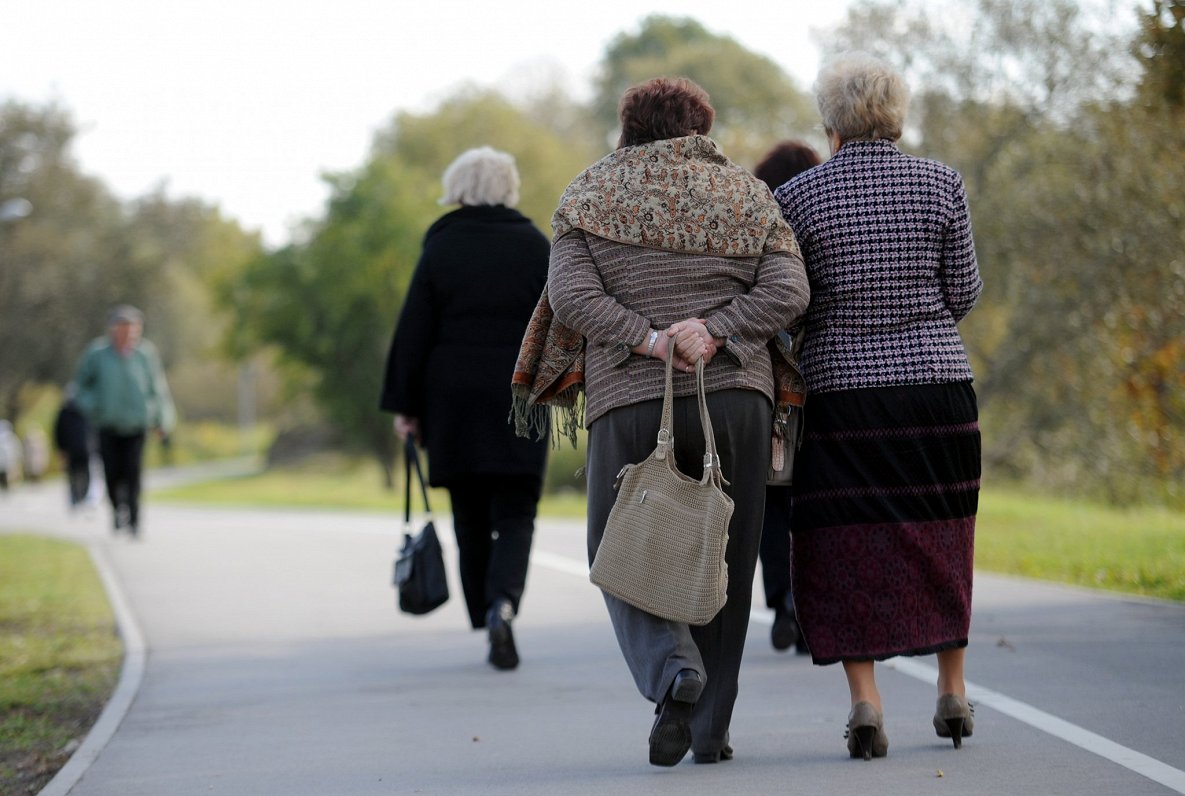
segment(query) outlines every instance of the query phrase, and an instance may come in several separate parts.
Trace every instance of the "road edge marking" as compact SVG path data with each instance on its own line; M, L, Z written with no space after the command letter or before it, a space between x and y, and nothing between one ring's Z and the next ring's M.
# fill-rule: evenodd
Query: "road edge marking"
M1026 703L968 681L966 685L966 695L969 701L987 706L996 711L1108 760L1180 793L1185 795L1185 772L1137 751L1124 746ZM936 668L911 659L896 658L883 662L887 667L927 683L936 683L938 672Z
M1119 765L1169 788L1180 794L1185 794L1185 772L1137 751L1124 746L1021 701L968 681L966 685L968 699L977 704L985 705L996 711ZM581 562L564 556L538 551L531 554L532 562L553 570L587 578L589 568ZM936 668L911 659L895 658L882 662L885 666L915 679L931 684L936 682L938 673ZM750 612L750 622L771 626L774 612L755 608Z

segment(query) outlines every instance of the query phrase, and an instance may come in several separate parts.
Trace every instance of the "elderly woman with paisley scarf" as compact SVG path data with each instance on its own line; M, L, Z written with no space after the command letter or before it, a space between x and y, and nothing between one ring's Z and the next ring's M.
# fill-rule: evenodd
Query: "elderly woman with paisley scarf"
M704 90L690 80L658 78L628 89L619 105L622 131L618 149L584 171L568 187L553 218L553 242L547 287L524 341L515 378L519 428L541 427L546 405L568 409L567 429L576 423L581 385L588 433L588 554L593 560L615 498L613 480L624 464L642 461L651 451L660 419L666 357L674 356L676 462L683 473L700 478L704 444L695 395L694 362L703 357L708 405L728 492L735 503L726 554L729 578L726 605L707 626L691 626L662 619L605 594L605 600L620 647L640 692L659 707L650 736L650 763L673 767L691 750L700 764L730 759L729 731L750 610L752 585L761 532L774 403L779 394L769 340L804 314L810 292L796 242L765 185L728 160L707 135L715 115Z

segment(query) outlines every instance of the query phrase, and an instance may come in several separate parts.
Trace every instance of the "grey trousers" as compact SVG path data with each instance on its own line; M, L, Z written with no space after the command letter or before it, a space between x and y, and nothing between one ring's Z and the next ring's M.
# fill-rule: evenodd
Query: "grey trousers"
M652 702L662 702L679 670L692 668L705 677L705 689L692 714L693 752L718 752L728 741L728 730L738 690L738 676L749 620L753 580L761 536L770 448L771 406L760 392L736 389L711 393L707 397L723 474L732 483L724 489L735 502L726 554L729 576L727 603L707 626L691 626L662 619L606 594L605 599L619 645L640 692ZM655 448L662 403L661 399L618 408L595 420L588 430L588 554L591 565L616 496L612 483L623 465L643 460ZM704 441L695 398L675 398L673 419L676 461L681 472L692 478L701 478Z

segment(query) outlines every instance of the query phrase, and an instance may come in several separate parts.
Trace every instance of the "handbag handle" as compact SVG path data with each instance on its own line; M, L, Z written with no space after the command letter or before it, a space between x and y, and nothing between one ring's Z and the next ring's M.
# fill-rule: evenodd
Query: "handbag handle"
M404 519L405 527L411 527L411 507L412 503L411 496L412 470L414 469L421 493L426 513L431 516L431 511L428 494L414 437L410 433L405 440L405 506Z
M696 361L696 379L698 408L705 442L703 468L704 474L701 483L705 483L710 479L718 486L726 482L721 471L720 462L714 438L714 432L707 406L704 377L704 363L702 358ZM673 450L673 351L668 350L665 368L665 389L656 456L660 460L665 459L668 452Z

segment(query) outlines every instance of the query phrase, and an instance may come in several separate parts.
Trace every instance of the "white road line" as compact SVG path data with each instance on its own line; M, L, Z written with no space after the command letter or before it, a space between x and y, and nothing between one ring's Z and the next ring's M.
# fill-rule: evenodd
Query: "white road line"
M1185 794L1185 772L1108 739L1032 706L990 689L967 682L967 697L971 702L988 706L997 711L1131 770L1179 793ZM885 665L911 677L929 683L936 683L938 673L936 668L910 659L897 658L886 662Z
M125 653L120 677L114 693L83 742L66 763L40 792L40 796L65 796L82 777L110 740L126 715L139 690L145 670L146 652L142 634L101 544L92 542L87 547L107 593L124 646Z
M1181 794L1185 794L1185 772L1041 710L1028 704L968 681L966 685L968 699L978 705L985 705L1003 714L1126 768ZM588 568L582 561L544 552L532 552L531 562L556 571L587 578ZM912 659L896 658L885 662L884 665L910 677L932 684L937 681L938 669ZM750 615L751 621L766 625L772 624L773 612L753 608Z

